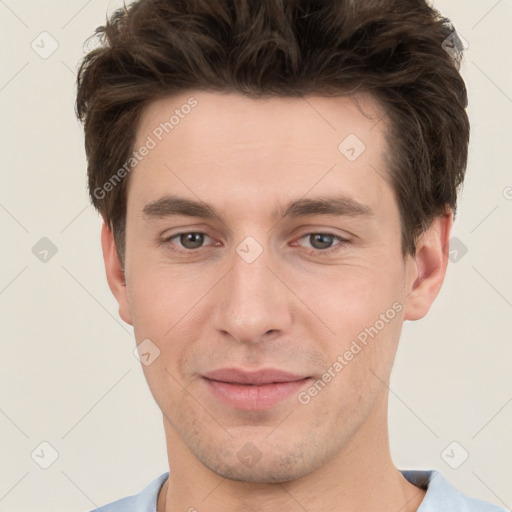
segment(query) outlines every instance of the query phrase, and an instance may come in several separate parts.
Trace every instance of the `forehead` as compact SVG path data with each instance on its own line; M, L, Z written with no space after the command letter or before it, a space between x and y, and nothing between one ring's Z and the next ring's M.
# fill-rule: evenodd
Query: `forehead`
M153 200L165 191L174 192L176 188L188 196L203 199L222 196L238 197L242 201L270 199L269 192L284 200L303 196L313 189L320 194L330 192L333 186L341 186L342 192L352 196L365 195L366 202L378 203L385 189L389 192L383 155L389 150L385 141L386 123L379 105L370 96L328 97L324 96L249 98L237 93L222 93L190 90L152 102L144 110L138 127L135 149L142 147L151 138L152 149L137 165L130 178L129 197L135 195L139 202Z
M344 97L329 97L321 96L249 98L238 93L197 91L189 90L151 102L143 111L137 134L137 143L142 143L146 136L152 134L158 139L171 135L176 142L185 142L193 147L194 153L198 153L205 143L217 144L220 149L226 142L232 145L243 144L247 146L256 145L262 141L269 142L275 141L283 144L297 145L306 141L308 145L325 147L327 141L337 142L343 135L353 134L369 143L369 134L378 138L381 130L373 131L383 118L383 110L373 97L361 94Z

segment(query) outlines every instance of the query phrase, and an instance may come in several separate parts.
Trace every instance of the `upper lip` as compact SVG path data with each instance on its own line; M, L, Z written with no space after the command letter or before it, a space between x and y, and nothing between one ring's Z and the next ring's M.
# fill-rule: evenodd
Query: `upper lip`
M229 383L246 384L261 385L275 383L291 382L305 379L309 376L295 374L281 370L271 368L254 371L250 371L234 368L223 368L206 373L202 377L212 380Z

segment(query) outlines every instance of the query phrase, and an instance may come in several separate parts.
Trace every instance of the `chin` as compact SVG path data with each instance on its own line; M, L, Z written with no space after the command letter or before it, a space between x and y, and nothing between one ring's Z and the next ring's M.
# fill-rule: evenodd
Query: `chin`
M249 442L244 447L237 451L233 451L229 448L215 452L208 450L195 454L202 465L221 477L234 481L258 484L280 483L297 480L308 475L326 463L328 456L321 456L313 451L308 452L307 447L298 445L292 446L287 450L281 445L278 451L275 446L266 445L260 452L256 449L254 444Z
M234 465L230 465L224 464L219 467L210 467L209 469L222 477L233 481L256 484L263 484L282 483L296 480L310 473L305 467L301 466L276 468L272 463L268 464L262 464L257 467L251 468L246 467L239 463Z

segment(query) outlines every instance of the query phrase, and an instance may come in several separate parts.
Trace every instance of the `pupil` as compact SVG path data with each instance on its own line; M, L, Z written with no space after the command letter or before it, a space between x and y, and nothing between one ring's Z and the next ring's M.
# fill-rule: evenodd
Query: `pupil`
M312 246L317 249L322 249L329 248L332 243L332 235L322 234L315 234L311 236L313 241Z
M192 249L197 248L202 246L203 240L203 234L199 233L188 233L180 235L180 241L182 245L186 248Z

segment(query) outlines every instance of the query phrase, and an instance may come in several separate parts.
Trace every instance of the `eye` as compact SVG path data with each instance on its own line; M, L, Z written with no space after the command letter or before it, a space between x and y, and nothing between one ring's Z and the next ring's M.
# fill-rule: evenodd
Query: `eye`
M343 248L350 241L340 236L330 233L320 233L309 233L300 237L294 245L299 245L312 250L311 252L317 252L328 253L336 251ZM161 243L169 244L172 250L190 252L203 248L208 239L210 242L215 241L205 233L201 232L180 232L164 239ZM301 243L304 239L307 243ZM215 245L222 245L218 243Z
M200 232L182 232L174 235L165 239L164 242L173 244L173 240L177 239L179 248L187 250L192 250L201 248L206 239L212 240L209 236L204 233Z
M297 240L305 240L309 241L309 245L298 244L311 248L316 251L325 252L330 252L338 249L342 247L349 242L348 240L336 235L329 233L308 233ZM339 244L333 244L338 240Z

